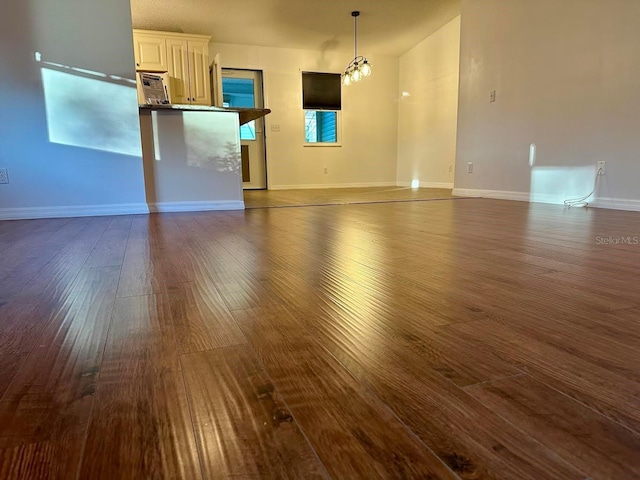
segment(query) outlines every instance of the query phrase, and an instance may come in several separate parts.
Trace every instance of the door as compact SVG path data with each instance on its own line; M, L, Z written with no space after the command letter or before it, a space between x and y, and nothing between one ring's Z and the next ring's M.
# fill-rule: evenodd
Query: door
M240 126L240 134L242 154L243 189L266 189L266 162L264 118L259 119ZM244 108L264 108L262 77L261 71L248 70L222 69L222 89L224 106Z
M161 36L134 32L133 36L134 42L134 53L136 64L136 70L143 71L163 72L167 71L166 44L165 39Z
M187 40L175 38L171 38L167 40L168 60L168 71L170 76L171 96L171 102L175 104L190 104L189 76L188 53L188 44Z
M211 97L211 91L209 85L209 61L208 42L202 41L189 40L188 44L189 56L189 75L190 81L191 103L193 104L210 106L212 104Z

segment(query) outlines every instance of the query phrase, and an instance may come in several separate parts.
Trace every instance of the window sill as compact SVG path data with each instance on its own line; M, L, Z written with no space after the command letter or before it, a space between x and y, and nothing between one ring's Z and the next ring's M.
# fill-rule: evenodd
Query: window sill
M326 142L317 142L313 143L304 143L303 146L306 147L340 147L343 145L339 142L330 142L332 143Z

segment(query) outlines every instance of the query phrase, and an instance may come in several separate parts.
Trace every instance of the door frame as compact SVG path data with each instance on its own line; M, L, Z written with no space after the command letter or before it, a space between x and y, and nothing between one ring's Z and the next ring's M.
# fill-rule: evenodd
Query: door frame
M252 72L260 74L260 92L262 96L262 108L266 108L267 102L265 83L265 70L261 68L250 68L246 67L240 68L225 66L221 66L221 78L223 78L225 70L231 70L243 72ZM264 169L264 188L253 188L247 190L269 190L269 179L268 146L267 130L268 130L266 117L263 117L263 130L262 134L263 140L263 149L264 157L263 161ZM223 91L222 84L220 89Z

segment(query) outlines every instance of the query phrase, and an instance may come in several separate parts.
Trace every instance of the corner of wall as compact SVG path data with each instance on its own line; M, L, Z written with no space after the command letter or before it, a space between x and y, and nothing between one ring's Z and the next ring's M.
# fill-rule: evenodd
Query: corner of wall
M398 138L396 179L399 184L405 184L417 180L420 184L437 188L448 188L453 185L456 145L459 75L460 35L460 17L459 15L401 56L399 60L398 119Z

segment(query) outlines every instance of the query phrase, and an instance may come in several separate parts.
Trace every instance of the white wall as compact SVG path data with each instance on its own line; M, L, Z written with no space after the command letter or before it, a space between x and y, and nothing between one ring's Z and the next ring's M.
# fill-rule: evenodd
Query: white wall
M0 20L0 124L2 129L0 145L0 168L8 168L10 184L0 186L0 218L76 215L146 211L135 83L131 25L129 0L111 0L107 2L76 0L4 0ZM35 52L41 52L40 62L36 60Z
M400 57L399 64L400 71L399 86L401 100L399 106L397 176L399 184L407 185L417 178L422 186L452 188L454 179L453 167L455 162L459 72L460 26L460 15ZM407 92L410 96L401 97L402 92Z
M326 52L212 43L210 47L211 58L220 52L223 67L264 70L265 106L273 111L266 117L268 181L270 188L296 188L312 186L393 185L396 181L397 132L398 110L398 58L367 55L373 66L373 74L362 82L343 88L342 147L304 147L304 116L302 108L301 71L311 71L341 73L352 58L352 55ZM271 132L270 125L280 125L280 132ZM326 166L329 174L323 173Z
M599 160L607 160L607 172L599 187L597 203L603 206L640 209L640 40L640 2L632 0L462 0L460 91L455 193L483 192L488 195L559 202L564 196L590 192L595 174L595 163ZM528 163L531 143L536 145L536 162L533 170ZM489 104L489 92L496 89L498 101ZM474 173L467 173L467 162L474 162Z
M174 110L154 111L143 110L140 116L143 144L143 153L147 200L150 210L155 212L244 209L240 166L240 154L239 121L237 112L181 111Z

